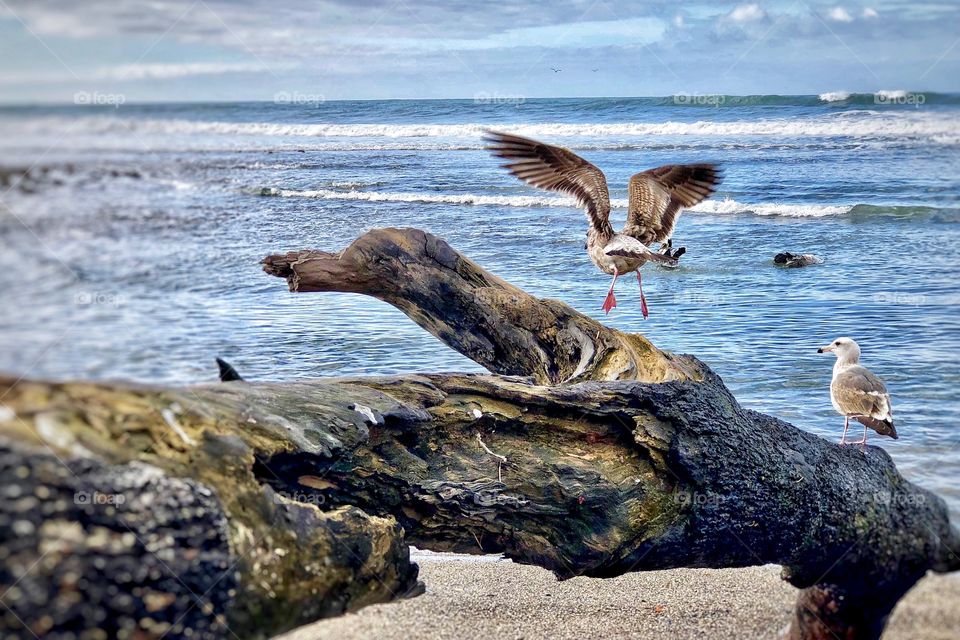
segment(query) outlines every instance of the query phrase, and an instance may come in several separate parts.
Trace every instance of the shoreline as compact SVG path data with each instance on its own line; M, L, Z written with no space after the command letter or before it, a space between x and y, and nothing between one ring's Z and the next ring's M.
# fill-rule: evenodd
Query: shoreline
M791 620L797 590L780 579L780 567L772 565L735 569L681 569L636 573L609 579L579 577L559 583L549 571L490 556L463 556L416 551L410 555L420 566L427 593L413 599L369 606L357 612L303 626L276 638L284 640L346 640L355 639L404 640L417 637L472 639L549 638L579 640L594 638L631 638L640 640L665 638L777 638ZM928 575L896 606L883 640L952 640L960 636L960 576Z

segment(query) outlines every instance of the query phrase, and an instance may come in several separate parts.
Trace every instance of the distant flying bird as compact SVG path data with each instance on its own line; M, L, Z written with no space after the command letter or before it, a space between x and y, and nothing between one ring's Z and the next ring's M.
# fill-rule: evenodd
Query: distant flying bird
M592 72L596 72L599 71L599 68L595 68L591 69Z
M562 70L563 69L555 68L551 67L551 70L555 73L561 72Z
M614 231L609 221L610 203L605 176L597 167L569 150L515 135L490 131L485 134L488 149L496 156L509 161L501 166L526 183L546 190L573 195L585 210L589 224L586 249L593 263L604 272L614 277L601 308L607 313L616 306L614 286L619 275L636 270L644 319L649 315L639 268L649 260L673 267L682 251L657 253L646 246L654 242L668 244L682 208L697 204L713 194L722 177L720 168L713 164L666 165L635 174L629 180L629 206L626 224L619 234Z
M868 427L883 435L899 439L893 421L891 399L882 380L859 363L860 349L855 341L847 337L841 337L824 347L818 348L818 353L834 352L836 357L830 389L832 404L836 411L845 417L845 425L840 444L859 444L865 449ZM845 439L851 418L865 425L862 441L847 443Z

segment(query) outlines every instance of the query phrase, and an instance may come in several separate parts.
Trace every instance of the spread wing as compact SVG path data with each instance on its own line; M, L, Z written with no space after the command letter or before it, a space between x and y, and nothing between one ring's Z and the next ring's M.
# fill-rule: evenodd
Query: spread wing
M603 173L594 165L567 149L543 143L524 137L498 132L487 132L484 137L490 151L496 156L510 161L501 165L519 179L533 186L551 191L573 195L584 208L591 226L603 234L613 234L609 221L610 203L606 181Z
M636 238L645 244L664 242L670 238L682 208L693 206L712 195L722 180L722 173L718 165L710 164L688 164L684 165L666 165L636 174L631 177L629 184L629 208L627 222L622 233Z
M864 367L858 365L849 368L838 374L831 384L831 391L838 406L844 414L851 416L862 416L881 421L892 421L892 411L891 400L883 381Z

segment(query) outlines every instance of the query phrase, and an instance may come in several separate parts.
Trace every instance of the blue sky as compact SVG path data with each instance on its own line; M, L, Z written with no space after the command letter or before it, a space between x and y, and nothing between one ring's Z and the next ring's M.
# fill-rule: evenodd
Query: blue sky
M303 99L433 98L491 96L640 96L682 94L814 94L829 91L960 91L960 2L869 1L865 2L697 2L578 0L485 3L474 0L329 0L318 2L275 0L150 0L142 3L113 0L0 0L0 102L72 102L77 92L124 96L124 101L273 100L277 95Z

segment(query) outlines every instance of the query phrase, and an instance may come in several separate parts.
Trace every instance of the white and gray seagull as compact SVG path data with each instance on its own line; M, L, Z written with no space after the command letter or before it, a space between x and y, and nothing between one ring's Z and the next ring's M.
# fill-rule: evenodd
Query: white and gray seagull
M836 357L830 389L832 404L836 411L845 417L844 431L839 444L860 444L863 450L866 445L868 427L883 435L898 439L898 435L893 423L892 406L890 396L883 381L859 363L860 351L859 345L849 337L840 337L828 345L818 349L818 353L834 353ZM865 425L863 439L858 442L847 443L845 439L851 418Z
M660 253L649 248L649 244L656 242L668 244L682 208L696 205L713 194L722 177L719 166L707 163L666 165L637 173L629 181L629 204L626 224L619 233L614 231L609 221L610 201L605 175L596 166L567 149L516 135L490 131L484 137L489 149L495 156L509 161L501 165L522 181L541 189L573 195L585 210L589 224L586 248L591 259L598 268L614 278L601 308L607 313L616 306L614 286L619 275L635 271L640 289L641 307L644 318L648 317L648 309L642 286L640 267L649 261L675 267L680 251Z

